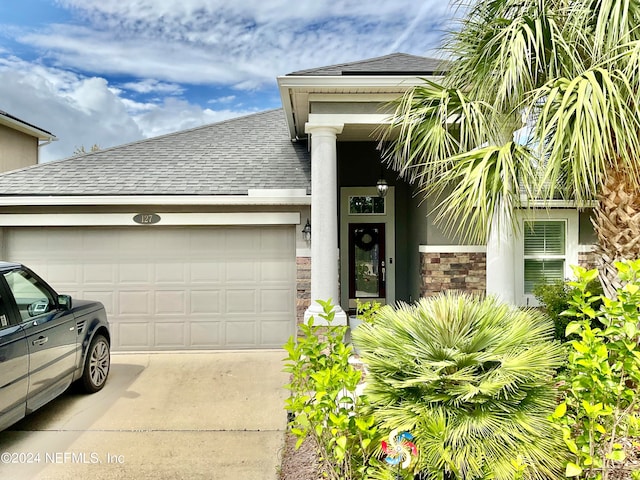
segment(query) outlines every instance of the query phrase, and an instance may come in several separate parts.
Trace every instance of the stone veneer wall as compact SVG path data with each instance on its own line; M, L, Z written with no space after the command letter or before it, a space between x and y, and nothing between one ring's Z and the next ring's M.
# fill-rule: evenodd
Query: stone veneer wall
M482 295L486 294L486 252L463 252L449 253L421 252L421 296L431 296L446 290L455 290Z
M296 277L297 281L297 295L296 299L297 317L297 323L299 324L304 321L304 314L311 302L311 257L296 257L296 261L297 273Z
M595 252L591 251L580 251L578 254L578 264L583 267L587 269L593 269L597 267L597 256Z

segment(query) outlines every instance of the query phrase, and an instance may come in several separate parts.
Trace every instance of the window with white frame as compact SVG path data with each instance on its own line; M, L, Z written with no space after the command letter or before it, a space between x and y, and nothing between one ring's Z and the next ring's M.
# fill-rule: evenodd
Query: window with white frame
M524 295L531 295L535 286L541 284L546 284L564 280L565 276L567 258L567 247L566 236L567 224L565 220L546 220L542 221L524 221L524 228Z

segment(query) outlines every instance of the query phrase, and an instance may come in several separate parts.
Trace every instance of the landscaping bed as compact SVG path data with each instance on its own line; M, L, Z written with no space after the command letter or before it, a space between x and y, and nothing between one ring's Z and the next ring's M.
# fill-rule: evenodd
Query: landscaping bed
M308 438L296 451L295 446L297 440L291 433L287 432L286 435L284 449L282 455L282 460L279 480L318 480L323 478L320 472L320 465L317 458L316 451L312 443Z

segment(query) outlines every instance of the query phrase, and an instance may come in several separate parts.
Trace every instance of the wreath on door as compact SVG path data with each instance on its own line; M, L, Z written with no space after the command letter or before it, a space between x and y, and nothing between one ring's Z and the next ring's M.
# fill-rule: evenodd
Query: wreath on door
M354 242L356 246L362 250L367 251L371 251L378 243L378 233L377 228L373 227L365 227L356 229L354 237Z

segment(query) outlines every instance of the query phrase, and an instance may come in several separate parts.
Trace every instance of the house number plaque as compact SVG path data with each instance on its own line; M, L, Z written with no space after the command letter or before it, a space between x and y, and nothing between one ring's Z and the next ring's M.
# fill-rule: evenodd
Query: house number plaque
M150 225L160 223L161 217L154 213L141 213L133 216L133 221L138 224L146 225Z

